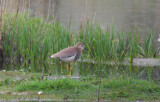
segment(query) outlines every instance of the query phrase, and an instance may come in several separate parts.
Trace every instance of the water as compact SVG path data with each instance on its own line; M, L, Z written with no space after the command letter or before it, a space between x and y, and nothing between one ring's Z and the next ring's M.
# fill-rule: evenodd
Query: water
M71 65L72 72L68 73L70 74L70 78L77 79L81 78L82 77L91 77L89 76L95 77L99 77L100 75L100 68L102 72L102 77L109 78L107 77L116 76L122 76L133 77L141 79L154 80L159 80L160 78L160 67L159 65L149 66L143 66L127 64L128 65L120 64L103 64L84 62L79 62L79 61L75 63L73 62ZM54 64L51 60L51 62L42 64L38 64L18 63L3 63L1 66L0 70L3 71L7 71L31 73L41 73L44 77L45 78L49 79L54 80L58 78L66 78L67 76L67 69L59 65L58 61L54 61ZM13 77L17 80L21 80L21 78L20 78L16 76ZM63 65L66 65L64 62Z
M146 28L155 28L158 34L159 33L160 33L159 29L160 23L160 1L158 0L66 0L26 0L20 0L20 11L30 10L32 16L36 16L40 17L41 16L46 18L47 19L50 17L55 17L57 21L58 21L63 24L66 25L67 21L69 23L70 19L72 19L72 24L71 22L72 27L77 29L79 27L81 19L85 18L89 18L94 21L105 26L110 26L108 25L114 24L118 27L117 28L129 31L134 29L135 26L139 28L141 28L141 30L146 30ZM19 2L16 0L5 0L4 7L6 8L5 10L9 11L13 11L17 10Z
M160 0L20 0L20 2L17 0L4 0L1 5L3 6L4 10L11 12L16 11L19 6L19 11L22 12L28 10L31 12L31 16L42 17L48 20L51 18L55 18L59 22L65 26L69 24L71 18L71 29L76 32L79 27L81 20L85 21L89 18L93 23L95 22L104 26L104 27L109 26L115 25L121 31L132 31L136 28L143 32L148 32L148 29L155 29L155 42L158 47L159 45L157 40L160 33L160 28L159 30L160 22ZM91 76L95 76L99 77L100 73L100 66L102 69L102 77L106 77L114 75L119 75L134 76L139 78L148 79L153 79L158 80L160 77L160 65L152 66L148 65L142 66L144 60L142 60L139 66L127 65L119 65L113 64L115 65L106 64L102 66L98 64L91 63L85 62L87 63L82 63L78 62L77 64L72 63L72 67L73 71L72 76L77 77L82 77L90 75ZM5 64L7 63L0 64L0 70L6 70L30 72L36 72L43 73L54 76L50 78L53 79L59 76L66 76L67 72L65 68L60 67L57 62L52 63L47 63L39 65L38 64L34 64L20 63L22 64L15 63L11 63ZM145 34L141 37L146 36ZM148 33L143 33L146 34Z

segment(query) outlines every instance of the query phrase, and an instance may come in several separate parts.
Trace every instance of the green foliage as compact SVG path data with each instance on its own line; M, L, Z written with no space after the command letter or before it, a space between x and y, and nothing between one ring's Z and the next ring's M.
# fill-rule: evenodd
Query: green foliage
M85 87L86 88L90 86L88 85L87 85L83 82L77 80L65 79L59 79L52 81L48 80L44 80L38 81L39 80L26 82L22 84L19 86L18 86L17 90L19 91L34 90L38 90L36 91L41 90L47 91L56 90L64 90L68 89L81 88Z
M125 98L132 100L137 100L142 98L145 99L146 97L150 99L152 98L152 95L156 95L153 97L160 98L159 96L160 94L160 86L154 82L140 79L136 79L128 77L124 77L120 76L121 77L111 77L107 79L102 78L101 85L101 93L100 97L108 98L110 99ZM90 98L88 97L96 96L95 93L97 93L99 82L100 84L99 78L93 78L89 77L91 78L83 78L79 80L71 79L65 79L47 80L41 80L27 81L22 83L16 87L16 90L19 91L43 91L53 93L59 93L63 95L62 91L63 92L66 94L71 96L73 94L78 94L79 97L85 97L83 96Z
M154 44L155 46L154 41L154 35L155 35L153 31L151 31L149 32L149 36L146 36L148 37L144 39L144 43L142 48L142 46L138 46L139 50L139 54L144 57L154 57L156 51L155 48Z
M31 98L35 98L40 96L36 93L43 90L43 94L39 95L43 98L54 99L56 98L61 99L65 97L68 97L72 99L97 99L99 85L100 81L99 77L97 77L89 76L78 79L73 79L69 78L59 79L61 78L51 80L44 76L40 74L36 73L31 73L15 72L11 72L5 71L7 72L0 72L1 79L0 84L0 92L2 92L6 93L6 94L2 94L1 93L0 98L5 98L2 96L4 96L8 99L10 96L18 97L13 99L15 99L19 99L19 95L15 94L11 94L14 93L28 93L30 94L20 96L22 97ZM130 76L132 77L126 77L126 75L116 75L118 76L112 75L108 75L110 76L101 79L101 85L100 98L107 100L117 100L120 98L124 100L127 100L136 101L141 99L146 100L155 100L153 99L159 100L160 98L160 86L157 82L159 81L155 82L152 80L146 80L140 79L136 77ZM16 79L12 76L16 76L20 77L20 79ZM8 92L12 93L7 95L7 91ZM56 95L56 97L52 96ZM12 99L14 98L13 97L10 98Z
M107 81L102 82L102 84L103 84L105 88L116 89L131 90L147 91L150 89L156 89L160 91L160 87L157 86L159 85L153 84L152 83L152 82L145 80L139 79L139 80L132 78L119 78L115 77L117 78L112 78L107 80Z
M4 79L6 80L0 82L0 86L2 86L9 85L13 83L13 81L8 78Z
M103 26L97 25L93 25L88 19L87 23L83 22L81 22L80 29L78 30L78 34L75 34L75 32L71 32L70 29L70 22L67 28L64 27L53 19L52 21L45 21L45 20L41 18L29 17L27 13L19 13L18 15L5 13L3 16L3 23L4 21L3 30L3 47L5 54L5 56L9 56L12 60L16 55L16 57L21 58L21 57L28 61L28 60L32 62L42 62L46 61L49 56L54 53L60 50L69 46L74 45L79 41L84 42L88 50L83 54L85 58L97 60L108 60L123 61L125 57L130 57L131 61L135 57L137 57L138 53L144 56L145 57L149 57L153 56L155 51L154 46L154 35L153 31L150 31L149 35L145 41L144 39L144 46L140 45L140 41L138 36L137 34L139 33L131 32L133 33L127 32L121 32L117 30L115 26L104 28Z
M60 50L60 48L63 48L68 46L68 44L71 44L71 38L72 38L69 32L67 32L67 30L57 22L53 21L54 22L49 22L45 21L42 19L41 18L29 17L25 14L19 14L16 16L13 14L7 14L7 12L4 16L4 32L5 34L3 35L4 41L5 56L10 56L12 59L14 56L19 57L24 57L25 59L26 60L37 61L41 62L46 60L50 54L54 53Z

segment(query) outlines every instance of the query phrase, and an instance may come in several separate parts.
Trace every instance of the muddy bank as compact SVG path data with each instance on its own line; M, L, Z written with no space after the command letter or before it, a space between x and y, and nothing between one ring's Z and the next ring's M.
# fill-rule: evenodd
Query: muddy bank
M133 65L138 66L160 66L160 59L155 59L149 58L145 59L147 58L140 58L142 59L136 58L133 60Z
M121 62L117 62L117 63L113 61L103 62L97 62L93 60L82 60L84 61L80 60L79 62L85 62L99 64L97 63L108 64L112 64L110 65L119 64L127 65L140 66L160 66L160 59L146 58L134 58L132 63L130 63L129 59L125 60Z

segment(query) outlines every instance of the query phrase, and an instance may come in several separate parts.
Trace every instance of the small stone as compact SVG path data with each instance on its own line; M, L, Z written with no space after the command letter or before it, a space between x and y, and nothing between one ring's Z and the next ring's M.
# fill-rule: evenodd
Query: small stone
M43 91L39 91L38 94L39 95L43 94Z
M6 70L3 70L3 72L6 72Z

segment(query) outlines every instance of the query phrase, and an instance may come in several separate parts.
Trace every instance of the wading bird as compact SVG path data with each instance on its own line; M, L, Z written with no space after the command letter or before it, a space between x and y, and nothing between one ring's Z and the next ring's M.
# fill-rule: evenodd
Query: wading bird
M67 68L67 73L69 77L68 68L71 72L73 70L70 68L70 64L72 61L76 61L77 60L81 57L83 49L85 48L85 45L81 42L80 42L76 44L76 46L69 47L62 50L52 55L51 54L51 58L58 58L60 61L60 65L61 65L66 68ZM67 66L63 66L61 62L62 61L67 62Z

